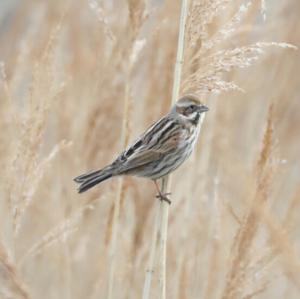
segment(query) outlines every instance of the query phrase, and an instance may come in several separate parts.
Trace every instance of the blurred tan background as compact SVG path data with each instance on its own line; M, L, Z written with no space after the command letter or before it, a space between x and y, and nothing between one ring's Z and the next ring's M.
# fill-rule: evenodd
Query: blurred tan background
M85 171L103 167L114 159L126 143L133 141L144 129L168 111L170 104L177 38L180 1L56 1L1 1L0 24L0 263L0 298L107 298L113 225L114 200L118 193L119 179L113 179L80 196L72 179ZM189 91L197 93L209 107L195 154L173 176L168 238L167 267L167 298L189 299L194 298L300 298L300 235L299 231L300 187L300 145L299 140L300 120L300 65L299 52L284 43L300 46L299 14L300 4L298 0L274 1L251 1L201 0L191 1L186 30L186 47L181 93ZM115 251L115 271L113 298L141 298L157 204L153 182L141 179L124 177ZM157 298L158 277L155 271L150 298Z

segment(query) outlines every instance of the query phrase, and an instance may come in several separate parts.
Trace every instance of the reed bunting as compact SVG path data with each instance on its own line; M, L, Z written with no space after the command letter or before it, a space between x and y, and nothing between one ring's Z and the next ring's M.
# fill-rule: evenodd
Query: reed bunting
M168 114L155 123L142 134L130 147L120 154L114 162L102 169L81 175L75 178L74 181L80 184L78 190L81 193L86 191L105 180L115 176L128 175L149 178L153 180L158 191L160 200L165 200L170 203L170 201L165 194L162 194L157 183L157 180L167 175L176 169L191 155L198 137L203 118L203 114L209 110L205 105L203 105L195 95L185 95L177 101L177 102L171 109Z

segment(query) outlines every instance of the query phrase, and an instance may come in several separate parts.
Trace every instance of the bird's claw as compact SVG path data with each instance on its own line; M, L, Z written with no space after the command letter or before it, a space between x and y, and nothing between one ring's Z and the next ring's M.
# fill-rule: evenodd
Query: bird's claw
M171 204L171 201L168 197L168 195L171 195L171 193L167 193L163 194L160 194L156 195L156 198L160 199L161 201L165 201L169 204Z

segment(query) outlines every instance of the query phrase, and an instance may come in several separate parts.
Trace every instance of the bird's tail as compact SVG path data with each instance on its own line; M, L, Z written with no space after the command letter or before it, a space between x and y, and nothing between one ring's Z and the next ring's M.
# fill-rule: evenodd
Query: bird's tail
M82 193L86 191L105 180L109 179L113 176L112 171L110 167L106 167L103 169L87 173L79 176L75 178L74 179L75 182L80 184L78 190L79 193Z

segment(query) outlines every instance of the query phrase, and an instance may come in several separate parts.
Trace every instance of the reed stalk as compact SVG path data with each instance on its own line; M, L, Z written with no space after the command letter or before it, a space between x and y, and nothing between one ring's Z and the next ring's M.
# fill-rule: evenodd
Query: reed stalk
M160 290L159 294L159 298L164 299L166 298L166 266L167 244L168 217L169 213L169 203L162 200L159 206L161 218L160 222L159 233L158 231L160 237L159 242L159 256L160 254L159 267L160 272L159 275L159 286ZM188 9L188 0L182 0L181 5L181 12L179 26L179 30L177 50L177 54L174 72L174 76L172 96L172 105L175 103L179 96L181 77L182 68L184 57L184 49L185 31L186 21ZM165 176L162 181L162 194L166 194L171 187L171 175Z
M158 233L159 251L159 298L164 299L166 298L166 265L167 243L168 218L169 212L169 203L162 200L158 207L158 215L154 229L155 230L153 235L151 249L151 253L149 259L144 286L143 295L143 299L148 299L150 295L151 283L154 270L154 258L157 245L157 235ZM172 95L172 105L175 103L179 96L181 76L184 54L184 47L185 29L188 6L188 0L182 0L181 7L181 12L179 26L179 30L176 61L174 72L174 77ZM171 177L170 175L163 178L161 188L162 193L165 194L170 190L171 184Z

